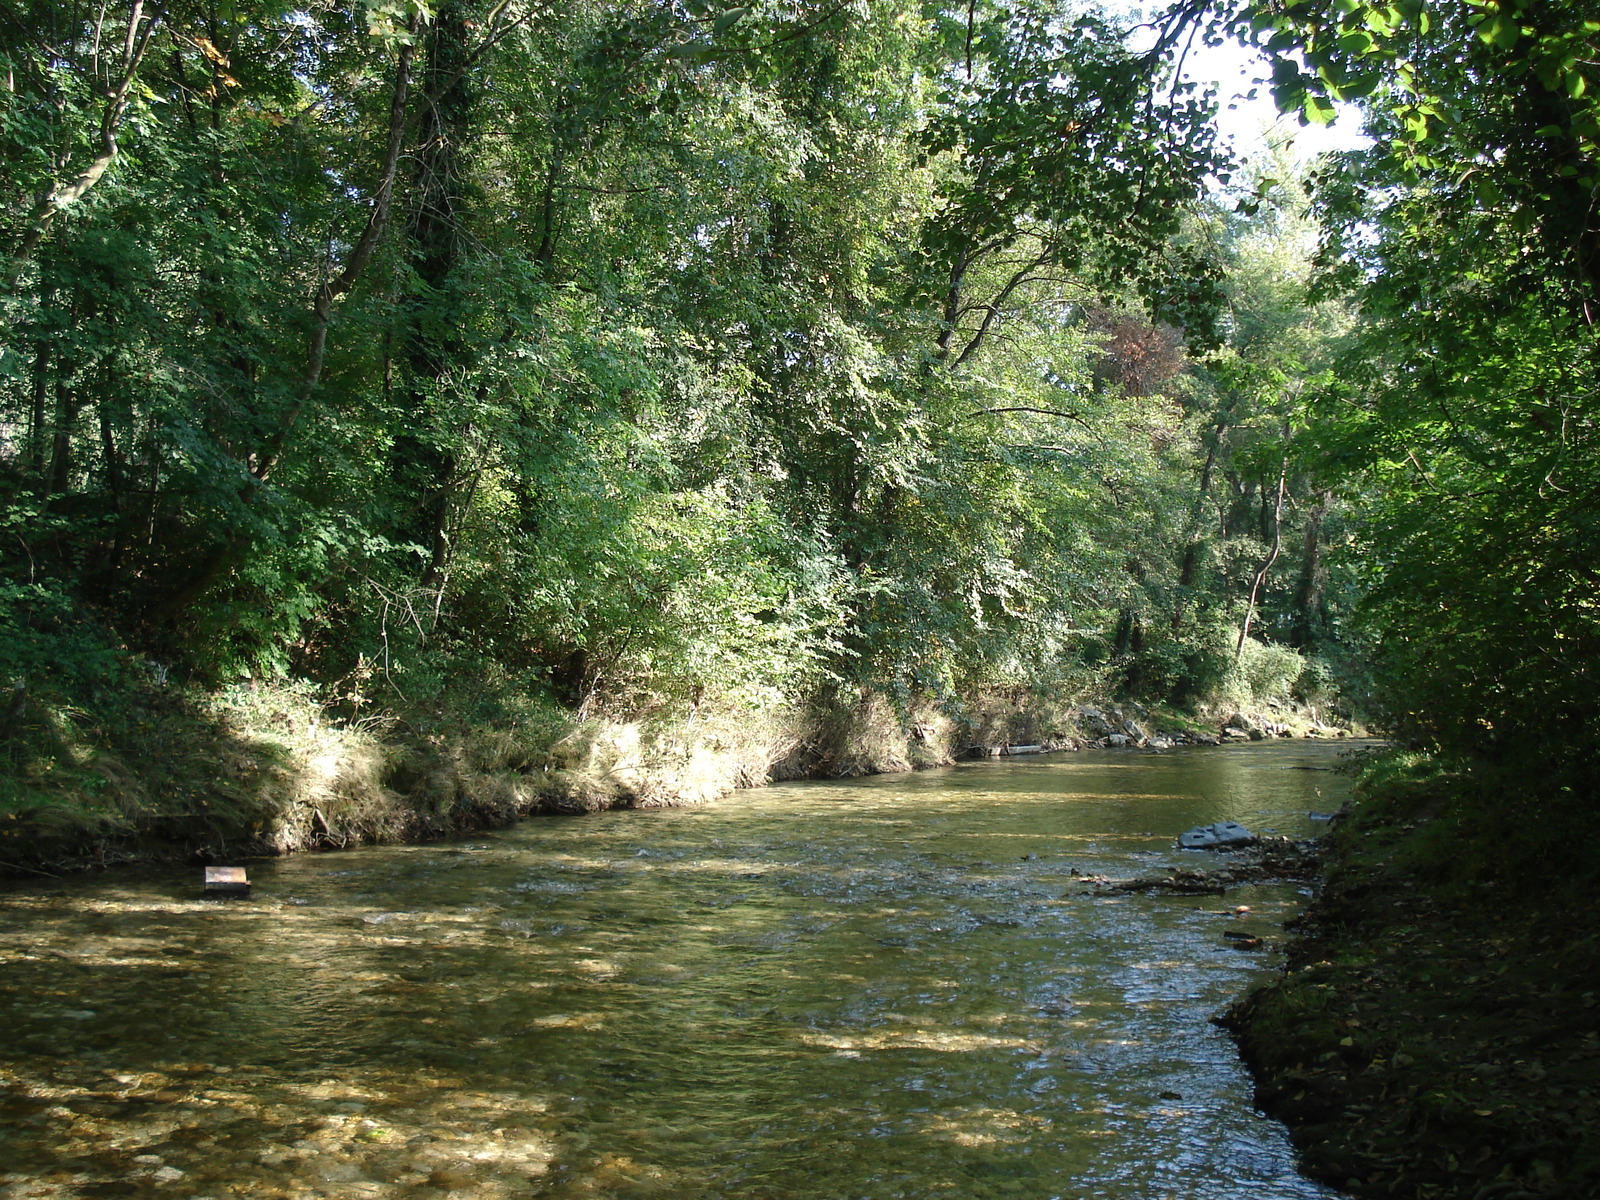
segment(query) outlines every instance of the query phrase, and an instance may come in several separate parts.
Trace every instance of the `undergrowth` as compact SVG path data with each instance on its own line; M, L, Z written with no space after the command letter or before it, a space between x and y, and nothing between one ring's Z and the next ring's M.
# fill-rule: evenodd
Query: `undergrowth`
M1596 935L1597 840L1585 818L1592 798L1578 773L1397 751L1367 764L1354 806L1327 836L1329 875L1283 978L1249 998L1229 1018L1258 1077L1258 1099L1267 1110L1288 1122L1310 1171L1360 1196L1439 1198L1462 1196L1589 1197L1600 1191L1600 995L1600 935Z
M1040 701L1025 689L989 689L961 703L918 695L898 701L867 688L842 689L805 705L740 695L634 696L575 712L506 680L466 679L467 694L435 693L422 704L386 706L370 700L371 680L346 679L326 688L291 680L206 689L143 670L126 672L93 694L92 705L70 706L59 691L20 692L0 745L0 870L49 870L143 858L271 854L431 836L507 823L531 814L694 804L774 779L906 770L948 763L970 746L1041 741L1071 728L1071 707L1062 696Z

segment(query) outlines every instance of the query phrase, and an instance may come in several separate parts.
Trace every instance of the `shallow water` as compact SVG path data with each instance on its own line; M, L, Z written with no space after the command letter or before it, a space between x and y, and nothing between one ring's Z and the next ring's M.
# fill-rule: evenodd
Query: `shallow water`
M1276 954L1233 951L1225 928L1273 936L1302 899L1294 886L1247 886L1222 897L1091 896L1072 873L1131 875L1205 857L1172 848L1181 829L1224 818L1298 837L1318 831L1308 812L1336 809L1349 790L1334 743L1276 742L1155 754L1082 752L838 783L802 783L740 794L706 808L538 820L455 844L370 849L252 864L253 899L221 903L197 900L198 870L128 872L0 893L0 1198L115 1196L697 1198L736 1200L1081 1200L1291 1200L1338 1195L1297 1175L1283 1129L1252 1111L1250 1084L1229 1041L1208 1019L1273 967Z

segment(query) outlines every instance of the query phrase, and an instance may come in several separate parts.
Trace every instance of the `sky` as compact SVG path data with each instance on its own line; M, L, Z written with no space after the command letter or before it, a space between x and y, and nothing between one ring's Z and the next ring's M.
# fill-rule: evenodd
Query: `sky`
M1219 47L1204 46L1197 37L1184 58L1184 77L1191 82L1218 85L1218 127L1242 158L1266 146L1269 131L1293 135L1295 152L1305 160L1329 151L1358 148L1370 144L1361 132L1359 112L1351 105L1337 103L1338 116L1329 127L1301 126L1296 117L1279 115L1266 82L1270 72L1266 62L1257 52L1230 39ZM1139 19L1143 5L1112 2L1106 6L1114 13ZM1254 99L1245 98L1253 88L1258 93Z
M1371 143L1361 132L1360 117L1353 105L1339 104L1336 120L1327 127L1300 126L1296 117L1279 115L1266 82L1270 70L1261 55L1232 41L1214 48L1195 43L1184 60L1184 76L1193 82L1218 84L1219 127L1224 136L1234 141L1235 150L1243 156L1265 146L1269 130L1293 135L1295 152L1307 159L1329 151L1358 148ZM1257 94L1254 100L1244 98L1254 88Z

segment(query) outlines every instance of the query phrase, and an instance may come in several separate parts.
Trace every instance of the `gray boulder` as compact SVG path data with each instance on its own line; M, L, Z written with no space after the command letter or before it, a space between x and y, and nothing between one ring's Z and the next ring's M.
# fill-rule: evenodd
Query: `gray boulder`
M1224 723L1222 735L1225 740L1263 740L1268 732L1260 722L1241 712L1235 712Z
M1077 715L1077 723L1086 731L1096 738L1108 736L1115 732L1115 728L1102 710L1092 707L1084 706L1079 709Z
M1218 850L1238 848L1255 844L1258 839L1243 826L1231 821L1224 821L1191 829L1181 834L1178 840L1179 847L1185 849Z

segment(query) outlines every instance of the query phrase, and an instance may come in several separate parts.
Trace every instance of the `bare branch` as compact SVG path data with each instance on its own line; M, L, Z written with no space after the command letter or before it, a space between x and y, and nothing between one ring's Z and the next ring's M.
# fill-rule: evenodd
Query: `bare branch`
M1073 421L1093 433L1093 427L1082 415L1070 411L1028 406L1009 406L980 409L968 414L963 419L972 419L979 416L1015 413L1029 413L1059 417Z
M1019 286L1030 280L1032 271L1044 265L1054 257L1054 247L1048 247L1044 251L1018 270L989 304L985 306L987 311L982 323L961 352L950 365L951 369L961 366L975 353L1000 315L1002 307Z

